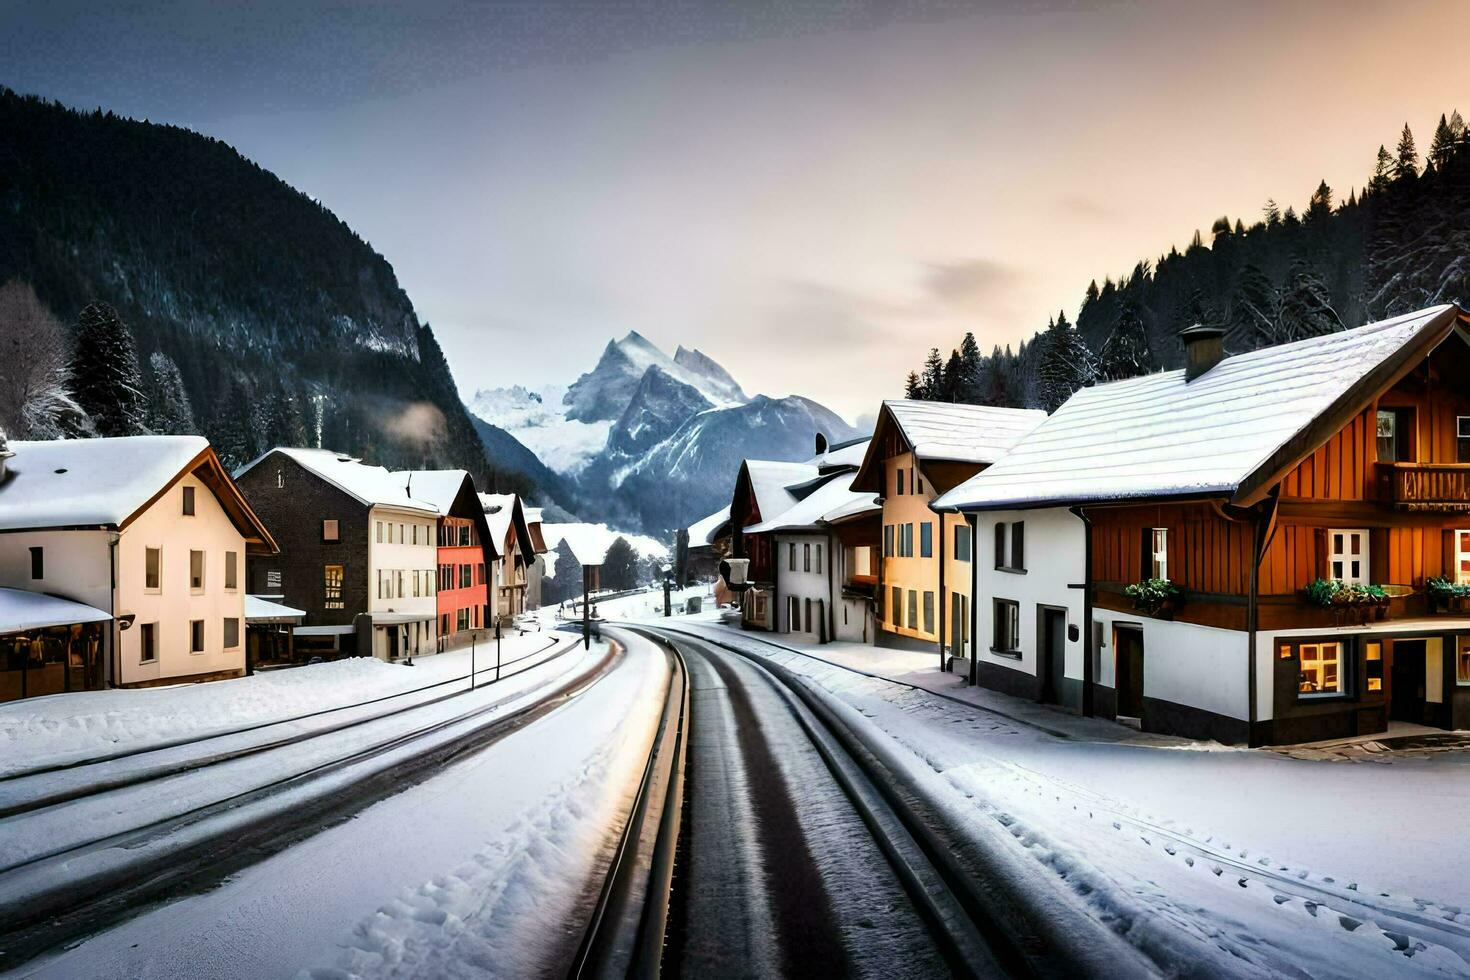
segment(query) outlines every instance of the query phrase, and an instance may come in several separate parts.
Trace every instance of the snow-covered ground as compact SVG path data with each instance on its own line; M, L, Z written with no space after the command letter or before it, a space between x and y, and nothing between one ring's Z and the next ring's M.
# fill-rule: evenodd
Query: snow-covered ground
M667 663L653 648L640 647L600 680L544 717L419 783L243 871L219 887L155 909L23 970L21 975L164 977L237 976L297 976L315 978L434 976L531 976L562 972L599 865L609 851L631 798L658 720L667 678ZM595 646L586 659L600 659L603 651Z
M207 683L143 689L120 689L55 695L0 704L0 775L226 732L403 692L468 675L473 652L469 648L417 659L412 667L365 657L259 673L248 677ZM518 660L551 647L557 635L544 632L508 633L501 641L502 661ZM478 643L473 655L479 680L483 684L487 667L493 669L494 641Z
M1454 837L1470 805L1470 753L1445 753L1378 764L1300 760L1274 752L1158 738L988 692L972 693L956 677L916 663L913 655L852 644L801 646L780 635L769 639L824 659L778 649L750 634L712 624L708 615L672 624L769 658L808 678L846 717L895 747L895 756L941 806L961 816L976 834L998 839L1032 859L1039 883L1068 889L1170 972L1293 976L1464 976L1470 973L1470 883ZM975 703L957 703L907 685L916 683ZM856 673L847 666L903 678L904 684Z
M547 466L558 473L575 474L604 449L612 420L588 422L568 419L563 401L566 387L553 384L533 391L518 385L507 388L485 389L477 391L467 404L471 412L485 421L504 429L534 453Z

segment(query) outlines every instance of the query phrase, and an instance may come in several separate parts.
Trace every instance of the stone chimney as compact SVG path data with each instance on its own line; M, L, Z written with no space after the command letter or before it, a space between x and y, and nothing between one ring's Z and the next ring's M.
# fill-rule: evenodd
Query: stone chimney
M825 453L828 448L828 442L825 436L821 432L817 432L815 436L815 455L819 456Z
M1179 336L1184 345L1186 353L1185 380L1189 382L1206 373L1226 357L1223 345L1224 328L1202 324L1195 324L1180 332Z

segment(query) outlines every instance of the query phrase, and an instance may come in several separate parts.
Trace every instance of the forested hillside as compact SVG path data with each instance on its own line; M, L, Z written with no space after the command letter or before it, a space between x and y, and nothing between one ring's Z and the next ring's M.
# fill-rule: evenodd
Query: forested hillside
M183 129L126 119L102 111L83 113L0 88L0 284L10 284L18 307L42 305L26 314L58 322L73 356L44 378L58 382L83 404L99 357L120 370L119 392L135 386L144 401L139 413L127 407L105 425L13 414L3 422L19 437L27 426L69 425L75 432L199 431L234 465L276 444L322 445L393 466L463 466L500 489L532 489L523 473L494 473L456 392L445 359L428 325L421 323L388 262L332 213L220 141ZM105 351L78 349L80 314L91 305L96 335L108 338ZM3 380L15 389L18 372Z
M1239 352L1334 331L1443 302L1470 300L1470 135L1457 112L1441 118L1423 157L1407 124L1392 149L1382 145L1362 191L1350 190L1345 199L1321 181L1301 211L1268 200L1258 221L1218 217L1207 236L1196 231L1188 248L1138 263L1126 276L1088 285L1073 325L1062 311L1018 350L995 348L986 356L968 333L946 360L936 348L908 381L908 397L1053 410L1080 386L1181 366L1184 353L1176 334L1195 322L1227 327L1227 350Z

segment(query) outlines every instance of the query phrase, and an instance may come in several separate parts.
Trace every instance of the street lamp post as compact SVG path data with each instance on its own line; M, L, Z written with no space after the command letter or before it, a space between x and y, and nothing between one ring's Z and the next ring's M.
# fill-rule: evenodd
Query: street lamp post
M501 618L497 615L495 622L496 656L496 674L495 678L498 683L500 678L501 666Z

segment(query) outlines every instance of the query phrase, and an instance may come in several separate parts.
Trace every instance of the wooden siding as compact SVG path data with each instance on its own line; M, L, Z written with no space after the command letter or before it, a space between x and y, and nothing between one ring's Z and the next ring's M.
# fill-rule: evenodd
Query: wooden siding
M1227 520L1209 503L1186 503L1100 509L1088 511L1093 524L1093 577L1096 582L1127 585L1143 579L1142 538L1144 528L1168 528L1168 568L1170 580L1182 589L1198 592L1245 595L1249 588L1250 563L1253 558L1250 523Z

